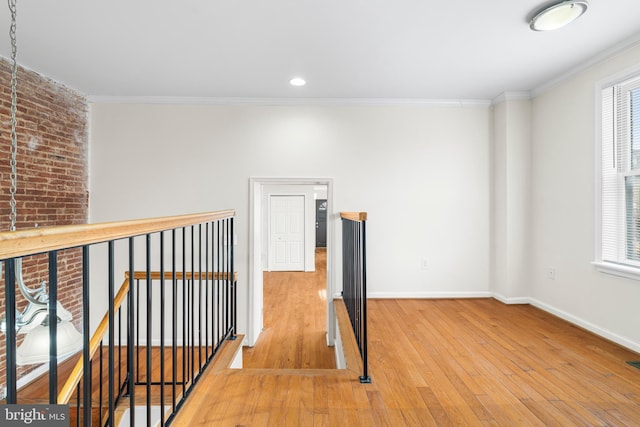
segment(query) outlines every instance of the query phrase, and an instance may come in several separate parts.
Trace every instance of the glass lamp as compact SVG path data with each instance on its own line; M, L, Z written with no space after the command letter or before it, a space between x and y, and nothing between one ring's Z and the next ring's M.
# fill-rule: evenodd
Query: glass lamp
M530 28L535 31L551 31L562 27L572 22L585 13L588 7L588 2L585 0L565 0L546 7L535 15L530 22Z
M16 313L15 325L16 333L25 335L23 342L16 350L16 365L22 365L44 363L48 361L50 356L50 345L49 324L51 317L49 313L49 298L46 288L46 282L42 282L40 287L32 290L25 285L22 273L22 261L19 257L16 262L18 289L28 302L27 306L22 311ZM83 337L76 329L71 322L72 314L56 301L56 319L58 323L56 332L57 352L58 357L63 357L75 353L83 348ZM0 332L6 333L7 327L6 318L1 318L0 323ZM2 270L0 265L0 275Z
M48 325L40 324L27 333L21 345L17 348L16 355L16 365L24 365L45 363L49 361L50 353L50 338ZM70 321L60 321L57 327L57 353L58 357L62 357L73 354L81 350L83 345L83 338Z

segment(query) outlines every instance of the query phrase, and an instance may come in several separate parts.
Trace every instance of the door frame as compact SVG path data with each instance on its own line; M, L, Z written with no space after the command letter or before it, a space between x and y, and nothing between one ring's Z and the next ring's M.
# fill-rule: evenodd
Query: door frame
M274 185L307 185L312 186L323 185L327 187L327 268L326 274L327 290L327 345L333 345L335 341L335 319L332 298L334 294L335 282L333 267L336 253L335 242L333 234L333 178L261 177L249 177L249 258L247 316L248 321L246 343L250 346L254 346L264 326L263 317L263 280L262 243L264 239L268 239L268 230L264 230L262 224L262 211L269 206L263 206L262 192L265 186Z

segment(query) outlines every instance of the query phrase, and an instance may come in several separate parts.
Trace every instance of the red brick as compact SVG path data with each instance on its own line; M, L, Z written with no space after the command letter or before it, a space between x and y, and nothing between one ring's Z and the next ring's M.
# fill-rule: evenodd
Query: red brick
M88 208L87 168L88 128L87 120L88 104L83 96L37 73L19 68L18 75L18 104L17 117L18 149L17 157L18 177L18 188L16 193L18 216L16 225L18 229L33 228L37 222L39 226L48 226L86 223ZM9 187L10 129L10 64L0 57L0 186L3 190L0 194L0 231L9 230L9 192L4 190ZM73 315L76 326L81 326L80 276L82 259L78 250L59 252L59 298ZM45 256L25 258L23 273L26 282L32 286L48 278L47 260ZM5 358L4 336L0 336L0 384L5 384L4 362ZM4 307L4 279L0 278L0 306ZM18 376L28 373L32 368L19 368ZM25 303L19 295L17 307L24 307ZM79 134L82 140L77 140Z

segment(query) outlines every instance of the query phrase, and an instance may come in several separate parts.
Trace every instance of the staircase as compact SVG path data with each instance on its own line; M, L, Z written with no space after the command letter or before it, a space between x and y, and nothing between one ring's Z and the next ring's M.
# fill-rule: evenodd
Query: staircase
M362 371L362 361L344 302L340 299L334 300L347 369L235 369L227 367L231 357L223 351L220 362L209 368L171 425L179 426L212 425L363 425L356 418L347 423L341 408L370 408L366 387L359 382L359 375ZM224 399L214 398L223 395ZM341 396L340 401L334 396Z
M0 382L6 379L7 397L2 403L13 404L41 403L70 405L71 425L117 426L126 419L133 425L137 416L143 415L145 425L170 423L199 379L227 343L236 339L236 296L237 276L234 272L234 210L111 223L56 227L0 233L0 264L6 273L6 341L6 357L0 357ZM16 313L22 305L16 289L22 275L22 258L39 263L38 268L25 269L25 279L34 282L33 271L49 279L46 287L51 297L43 299L43 309L52 313L60 302L56 300L58 286L74 286L74 298L64 300L73 302L74 327L82 330L82 350L65 361L53 345L36 361L49 359L48 370L41 378L18 390L18 379L25 371L16 365L23 345L17 334L24 325ZM91 314L106 307L106 313L98 325L90 325ZM49 322L48 332L53 344L59 336L57 322ZM71 250L82 262L71 265L63 258ZM124 281L118 285L115 271L124 271Z

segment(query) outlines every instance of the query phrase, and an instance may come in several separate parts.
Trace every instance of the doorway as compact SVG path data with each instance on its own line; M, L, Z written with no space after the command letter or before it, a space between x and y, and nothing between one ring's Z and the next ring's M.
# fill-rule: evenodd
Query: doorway
M263 285L263 271L268 268L268 249L265 249L269 239L269 221L264 221L264 214L268 207L268 199L265 194L270 186L296 186L308 193L313 193L315 187L323 186L326 194L323 198L327 200L326 278L327 310L327 343L333 346L334 338L334 326L335 322L331 303L333 292L333 257L335 252L333 246L333 226L331 222L331 216L333 192L333 180L328 178L250 178L250 203L249 264L247 344L252 347L256 342L264 326ZM315 251L315 217L310 220L304 222L310 224L311 230L307 235L312 237L305 242L305 250ZM313 255L309 261L305 256L305 271L315 271ZM311 205L310 211L315 212L315 202L313 198L306 203Z

